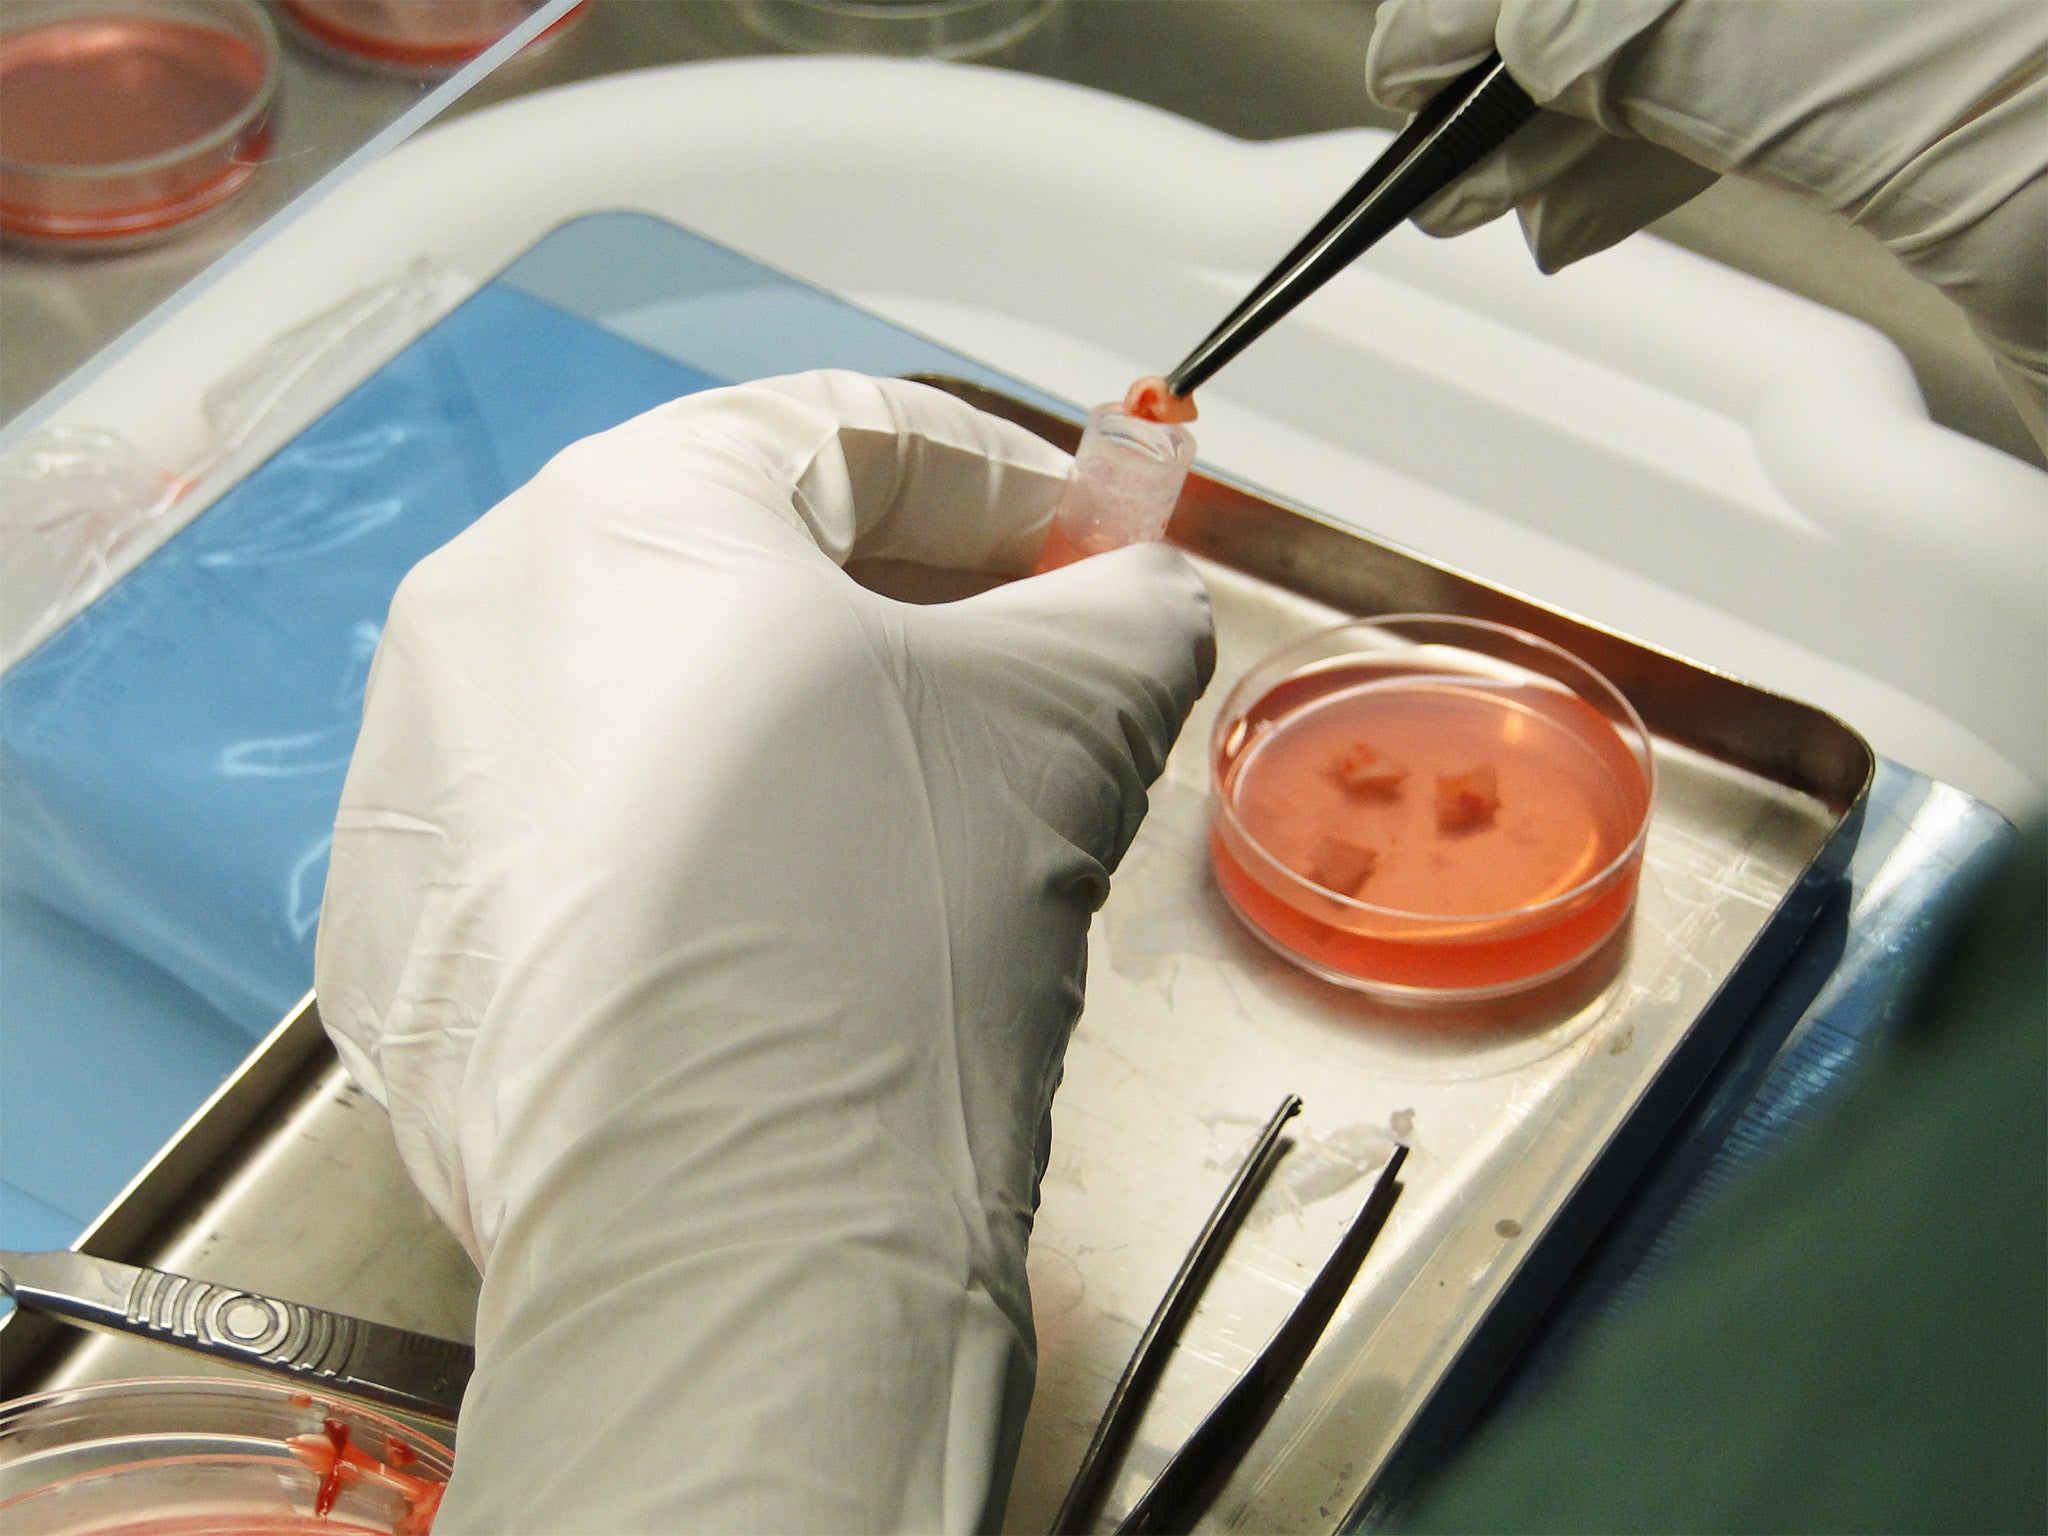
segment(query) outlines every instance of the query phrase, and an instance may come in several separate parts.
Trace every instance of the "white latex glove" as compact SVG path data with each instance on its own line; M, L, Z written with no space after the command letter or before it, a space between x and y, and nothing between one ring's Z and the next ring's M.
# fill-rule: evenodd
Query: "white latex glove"
M967 1530L999 1519L1035 1364L1025 1256L1063 1050L1080 1005L1087 925L1214 655L1205 591L1187 561L1163 546L1133 547L944 606L909 607L861 589L838 566L850 553L1012 573L1030 569L1068 458L1034 437L921 385L821 372L687 397L576 445L407 578L392 606L337 824L316 968L322 1014L349 1069L388 1106L409 1171L483 1269L477 1363L439 1532Z
M1548 273L1608 246L1732 173L1799 189L1877 235L1912 270L1957 301L1987 344L2034 435L2048 447L2048 3L1963 0L1394 0L1380 10L1366 65L1372 94L1389 108L1413 112L1442 85L1496 49L1518 82L1546 109L1498 153L1431 204L1418 222L1435 234L1459 234L1516 206L1539 266Z

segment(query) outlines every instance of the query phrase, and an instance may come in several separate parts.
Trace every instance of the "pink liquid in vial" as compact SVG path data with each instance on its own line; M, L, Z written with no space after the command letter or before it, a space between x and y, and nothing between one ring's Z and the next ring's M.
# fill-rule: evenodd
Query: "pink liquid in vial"
M1094 552L1079 547L1067 534L1061 522L1056 519L1051 525L1034 570L1037 575L1074 563Z
M1193 457L1194 439L1179 423L1134 415L1119 404L1105 404L1091 410L1035 570L1042 574L1091 555L1138 543L1162 539Z
M1238 825L1219 815L1212 829L1212 858L1220 885L1241 914L1279 948L1321 971L1379 988L1476 996L1509 991L1567 969L1615 930L1632 908L1639 864L1629 854L1648 813L1648 786L1641 765L1606 716L1569 691L1376 659L1351 662L1282 681L1253 704L1219 742L1215 777Z

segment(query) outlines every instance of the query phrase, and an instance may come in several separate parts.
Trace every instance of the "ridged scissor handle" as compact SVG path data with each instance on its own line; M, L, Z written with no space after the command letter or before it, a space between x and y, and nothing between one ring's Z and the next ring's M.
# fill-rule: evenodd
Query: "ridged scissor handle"
M19 1305L79 1323L154 1340L289 1378L304 1384L445 1423L454 1423L474 1364L474 1351L467 1345L186 1276L66 1252L26 1253L0 1253L0 1277Z

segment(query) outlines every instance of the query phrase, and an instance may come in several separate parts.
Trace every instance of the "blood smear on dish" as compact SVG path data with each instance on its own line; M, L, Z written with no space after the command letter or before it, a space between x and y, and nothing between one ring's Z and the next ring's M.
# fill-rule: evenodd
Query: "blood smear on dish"
M1332 843L1371 855L1344 861L1342 901L1290 902L1248 871L1219 835L1211 846L1219 882L1255 926L1313 963L1352 977L1402 987L1457 990L1498 986L1560 970L1596 946L1628 913L1636 881L1597 882L1581 901L1561 902L1613 865L1632 844L1648 809L1643 773L1608 719L1568 691L1482 677L1453 677L1381 663L1332 668L1282 682L1247 711L1239 748L1218 764L1220 788L1246 834L1280 866L1328 892ZM1441 820L1437 781L1484 781L1490 769L1498 799L1487 816ZM1360 763L1397 763L1405 772L1395 784L1361 775ZM1532 920L1550 902L1559 910Z

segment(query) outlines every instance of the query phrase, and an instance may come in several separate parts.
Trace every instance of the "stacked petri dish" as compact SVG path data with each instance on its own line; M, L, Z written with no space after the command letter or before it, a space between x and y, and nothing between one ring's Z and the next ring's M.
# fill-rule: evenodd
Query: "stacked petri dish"
M1335 984L1401 1003L1459 1003L1508 996L1565 976L1620 935L1634 905L1655 783L1651 740L1634 708L1606 678L1556 645L1501 624L1450 616L1408 614L1358 620L1292 643L1250 670L1227 698L1212 738L1211 862L1225 899L1260 939L1298 965Z
M449 1447L383 1415L279 1384L234 1379L183 1378L110 1381L0 1403L0 1529L14 1536L91 1532L96 1536L288 1536L306 1533L426 1536L453 1465Z
M265 12L251 0L11 0L0 8L0 236L17 245L80 250L120 249L151 242L221 207L254 177L271 148L279 63L277 39Z
M962 60L981 57L1024 39L1052 14L1060 0L739 0L739 13L756 32L799 52L850 52Z

